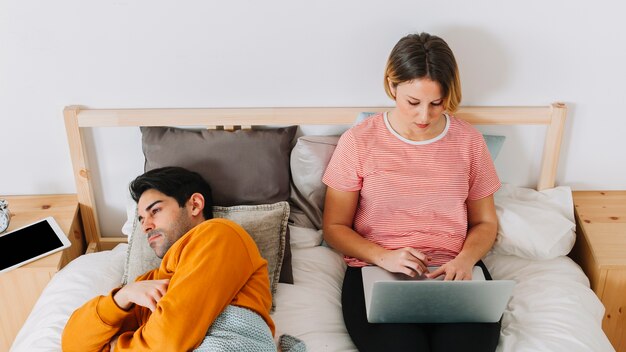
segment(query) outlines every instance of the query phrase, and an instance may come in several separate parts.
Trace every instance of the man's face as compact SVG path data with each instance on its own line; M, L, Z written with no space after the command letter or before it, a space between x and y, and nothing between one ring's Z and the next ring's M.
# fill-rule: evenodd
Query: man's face
M170 197L154 189L149 189L142 194L138 202L138 216L144 232L147 235L149 244L159 258L163 258L168 249L181 237L195 226L193 222L189 211L186 206L181 208L173 197Z

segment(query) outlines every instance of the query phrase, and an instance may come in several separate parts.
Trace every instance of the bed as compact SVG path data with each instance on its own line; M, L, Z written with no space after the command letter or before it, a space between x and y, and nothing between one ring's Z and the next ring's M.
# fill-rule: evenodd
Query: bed
M288 189L270 195L255 189L258 199L228 199L233 192L240 192L243 198L249 196L248 188L230 185L217 198L227 217L235 210L241 210L250 216L237 220L254 222L259 213L248 214L249 208L266 210L266 203L289 203L277 215L276 235L267 250L281 255L269 258L275 308L272 314L278 334L289 334L304 340L309 351L356 351L344 327L340 304L340 292L345 266L341 256L323 243L320 229L324 190L319 179L337 140L336 136L301 136L301 130L284 126L350 126L361 112L382 112L388 107L216 109L91 109L70 105L64 109L65 120L82 218L89 250L56 274L42 294L15 340L11 351L60 351L60 334L71 312L87 300L99 294L104 294L135 275L129 268L134 257L146 255L138 244L137 227L133 225L134 212L131 204L128 209L128 219L122 231L131 238L117 234L102 234L85 138L86 129L118 127L142 128L142 142L147 168L169 163L187 149L163 137L169 133L190 133L194 144L209 140L205 154L215 150L214 139L238 137L228 141L222 152L237 160L248 157L249 152L234 156L239 151L229 143L247 143L250 134L271 133L268 138L289 158L274 164L266 158L254 157L250 164L262 160L258 167L272 166L261 173L288 183ZM478 125L545 125L545 136L535 189L520 187L505 182L495 197L500 224L496 246L483 260L495 279L511 279L516 281L514 292L502 319L502 329L498 351L613 351L600 326L605 309L589 288L589 281L578 265L567 256L573 245L575 227L570 188L554 186L566 112L566 105L556 103L538 107L462 107L456 116ZM138 272L156 264L149 257L133 269ZM285 166L288 178L270 173ZM156 139L148 136L152 130L158 131ZM273 130L281 130L281 136L271 135ZM203 130L184 129L203 125ZM177 129L158 126L177 126ZM245 169L243 173L256 173Z

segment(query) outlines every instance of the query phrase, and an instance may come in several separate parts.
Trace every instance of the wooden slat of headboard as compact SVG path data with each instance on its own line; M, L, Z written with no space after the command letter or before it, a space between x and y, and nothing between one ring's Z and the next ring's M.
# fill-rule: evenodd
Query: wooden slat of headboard
M551 107L551 117L545 139L539 179L538 178L537 190L541 190L555 187L557 170L560 152L560 148L561 144L567 110L565 104L559 103L554 103Z
M285 108L236 108L180 109L90 109L77 106L69 106L64 109L65 120L77 189L85 231L88 241L98 243L100 249L109 249L119 242L124 242L125 238L101 238L93 189L83 137L81 131L83 127L164 126L226 126L317 125L351 125L358 113L363 111L376 112L390 110L390 107ZM537 107L462 107L454 115L473 124L498 125L548 125L542 158L541 169L537 186L539 190L554 187L566 112L566 105L559 103L555 103L549 106Z
M99 243L101 237L99 223L97 216L96 205L91 175L82 132L78 125L79 106L69 106L64 109L64 118L72 162L74 175L77 189L77 195L87 243Z
M169 126L244 125L248 126L269 125L347 125L351 124L360 112L378 112L390 110L390 107L339 107L335 108L238 108L226 109L222 108L198 109L106 109L99 110L81 109L78 118L78 127L111 127L134 126ZM527 125L538 124L549 125L551 120L551 111L546 107L461 107L455 116L474 124L508 125L515 124L523 124Z

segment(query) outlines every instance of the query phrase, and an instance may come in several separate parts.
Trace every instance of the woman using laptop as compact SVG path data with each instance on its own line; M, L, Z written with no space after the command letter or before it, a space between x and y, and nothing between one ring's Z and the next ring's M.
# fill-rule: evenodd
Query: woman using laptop
M387 95L395 102L395 107L389 111L369 118L346 131L340 139L323 178L327 188L323 223L324 238L334 248L344 254L347 265L342 291L343 316L348 332L359 351L494 351L500 335L500 323L396 324L370 324L366 317L361 267L374 264L391 272L412 276L424 274L431 278L443 276L445 280L470 280L474 265L481 265L487 279L491 277L480 260L490 249L496 239L497 223L493 195L501 185L482 135L468 123L452 116L462 100L458 68L453 54L444 39L425 33L408 35L400 40L392 50L386 66L384 84ZM428 273L427 266L439 266L437 270Z

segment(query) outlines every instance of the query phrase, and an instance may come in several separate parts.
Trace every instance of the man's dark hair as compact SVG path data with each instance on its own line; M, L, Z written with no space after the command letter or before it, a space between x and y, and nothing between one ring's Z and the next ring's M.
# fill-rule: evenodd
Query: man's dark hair
M213 215L212 209L213 203L210 185L197 173L181 167L164 167L148 171L141 175L131 182L129 187L131 196L135 202L138 202L142 194L149 189L154 189L166 195L175 199L182 209L193 193L199 193L203 195L205 202L203 213L205 220L212 219Z

